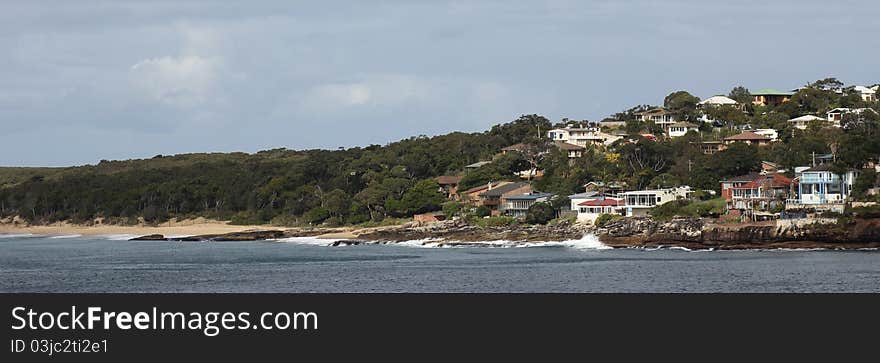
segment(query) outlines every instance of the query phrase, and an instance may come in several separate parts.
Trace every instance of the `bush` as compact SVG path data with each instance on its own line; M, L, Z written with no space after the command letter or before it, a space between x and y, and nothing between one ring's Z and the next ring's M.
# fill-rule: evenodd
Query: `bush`
M517 219L513 217L503 216L494 216L496 217L482 218L478 219L474 222L478 225L482 227L501 227L514 225L518 223Z
M464 207L462 203L456 202L448 202L443 205L442 210L445 215L447 219L452 219L455 215L459 214Z
M491 209L486 206L478 206L474 211L474 215L478 216L479 217L485 217L490 215L491 213Z
M596 227L603 227L609 222L623 217L621 215L613 214L600 214L596 219L594 223Z
M872 206L868 206L852 208L852 215L863 218L880 218L880 205L874 205Z
M230 224L237 225L252 225L263 224L264 222L259 219L255 213L247 211L243 211L233 215L230 219Z
M322 207L316 207L306 212L303 216L304 220L311 225L319 224L325 220L330 217L329 211Z
M532 205L528 210L526 215L525 222L531 224L547 224L548 222L556 217L556 212L554 208L548 203L539 202Z

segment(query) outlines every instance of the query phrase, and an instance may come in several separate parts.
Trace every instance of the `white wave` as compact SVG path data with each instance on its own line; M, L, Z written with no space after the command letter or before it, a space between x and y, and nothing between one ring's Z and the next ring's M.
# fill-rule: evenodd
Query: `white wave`
M140 236L142 235L128 234L108 234L104 235L95 235L94 238L100 239L104 239L114 241L126 241Z
M54 239L64 239L79 238L83 236L80 234L73 234L71 235L58 235L49 237L47 238Z
M593 234L588 234L577 240L556 241L544 242L529 242L524 244L520 244L519 247L533 247L556 246L568 247L573 249L596 250L602 250L611 249L613 248L604 244Z
M31 237L35 237L35 235L30 233L26 233L22 234L0 234L0 238L20 238Z
M324 239L313 237L290 237L288 238L274 239L270 241L292 243L309 245L326 246L331 246L334 242L339 241L345 239Z
M460 241L442 241L438 239L425 239L405 241L397 243L397 245L427 248L460 248L483 247L514 248L545 247L565 247L575 249L581 249L598 250L611 249L612 247L602 244L595 235L589 234L577 240L555 241L542 241L528 242L505 240L483 241L464 242Z
M426 239L413 240L403 241L395 244L402 246L424 248L433 248L442 247L439 240L437 239L426 238Z

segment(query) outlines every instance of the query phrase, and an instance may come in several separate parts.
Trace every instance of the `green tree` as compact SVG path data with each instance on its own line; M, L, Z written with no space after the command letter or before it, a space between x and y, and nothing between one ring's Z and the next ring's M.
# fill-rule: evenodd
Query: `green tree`
M525 218L525 222L531 224L545 224L556 217L556 211L549 203L539 202L529 207Z

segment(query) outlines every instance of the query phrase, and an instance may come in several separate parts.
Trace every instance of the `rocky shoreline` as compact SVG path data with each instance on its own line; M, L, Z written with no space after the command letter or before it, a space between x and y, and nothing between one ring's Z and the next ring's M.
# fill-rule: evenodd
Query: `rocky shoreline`
M328 245L335 246L369 244L389 244L412 241L441 246L488 246L487 242L504 241L505 246L538 242L578 240L589 234L596 235L603 244L616 248L653 247L682 247L690 249L714 249L718 250L795 248L802 249L880 249L880 219L856 219L843 222L825 219L784 221L756 224L714 224L712 220L694 219L677 219L669 221L658 221L648 218L622 218L609 222L602 229L583 224L563 222L551 225L518 225L498 227L481 227L461 221L448 221L426 224L409 223L399 226L371 229L348 231L353 238L328 238ZM338 229L313 229L309 230L255 230L221 234L214 234L175 238L167 238L162 235L148 235L131 239L141 241L196 241L211 242L273 240L297 237L317 237L328 236L342 231Z

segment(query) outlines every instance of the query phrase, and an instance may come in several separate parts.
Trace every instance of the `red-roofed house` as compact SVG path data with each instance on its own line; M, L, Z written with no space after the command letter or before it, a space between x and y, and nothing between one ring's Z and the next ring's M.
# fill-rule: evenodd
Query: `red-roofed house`
M746 210L768 210L784 204L786 199L791 195L794 181L782 174L766 174L768 175L752 174L736 178L722 182L722 196L727 199L727 209L730 210L734 209L743 211Z
M621 211L625 203L621 198L611 198L601 197L599 198L585 201L578 204L577 216L578 222L594 223L596 219L603 214L622 214Z

